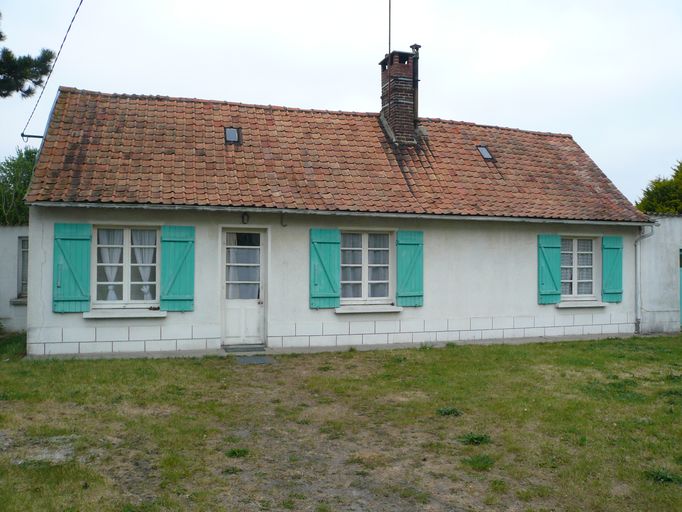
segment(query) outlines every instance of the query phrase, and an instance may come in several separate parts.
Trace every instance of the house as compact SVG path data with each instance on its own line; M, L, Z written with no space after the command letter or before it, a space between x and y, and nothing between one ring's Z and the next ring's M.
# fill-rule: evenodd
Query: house
M334 112L178 98L108 94L61 87L53 109L27 200L30 204L29 295L40 298L28 304L28 352L35 355L198 350L209 351L225 346L265 345L270 348L324 347L634 333L640 319L637 307L636 242L651 221L635 209L570 136L418 117L418 48L408 52L393 51L381 61L381 113Z
M27 319L27 282L28 260L28 226L0 226L0 281L0 329L7 331L26 331Z
M682 216L676 215L656 215L651 217L656 223L656 227L647 231L640 243L641 259L641 285L642 291L640 300L641 313L641 330L646 333L663 332L679 332L682 319L680 306L682 295Z

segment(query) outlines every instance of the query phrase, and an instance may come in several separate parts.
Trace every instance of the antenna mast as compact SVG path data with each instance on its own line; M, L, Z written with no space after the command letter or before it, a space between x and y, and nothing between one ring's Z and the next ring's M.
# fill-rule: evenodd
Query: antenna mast
M391 51L391 0L388 0L388 52L390 55Z

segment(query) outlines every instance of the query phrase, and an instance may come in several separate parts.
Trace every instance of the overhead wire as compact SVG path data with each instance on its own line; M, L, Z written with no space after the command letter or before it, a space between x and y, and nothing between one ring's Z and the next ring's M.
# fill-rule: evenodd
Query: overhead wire
M55 68L67 38L78 13L84 0L80 0L72 18L69 24L54 61L47 76L38 98L28 119L21 133L22 140L27 143L28 139L25 133L33 117L46 89L53 71Z

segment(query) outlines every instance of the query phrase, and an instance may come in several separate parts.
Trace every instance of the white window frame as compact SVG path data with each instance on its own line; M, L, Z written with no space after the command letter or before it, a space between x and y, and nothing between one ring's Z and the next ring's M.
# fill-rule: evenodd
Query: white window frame
M348 234L358 234L362 236L362 297L354 298L344 298L342 295L340 299L342 305L373 305L377 304L382 305L391 304L395 304L395 272L396 268L395 255L395 231L387 229L364 229L350 228L348 229L341 229L341 235ZM369 260L368 256L369 252L369 234L384 234L388 235L388 297L369 297ZM339 292L341 295L341 271L339 277Z
M596 301L600 300L601 286L601 238L592 236L578 235L561 235L561 240L569 239L572 240L573 267L573 294L561 294L561 301L571 302L576 301ZM578 240L592 240L592 294L578 294L578 253L577 246Z
M159 306L160 302L161 249L160 228L156 225L152 226L144 225L102 225L94 227L93 238L91 246L91 302L92 308L99 309L144 308ZM97 300L97 269L98 233L99 229L110 229L123 230L123 298L118 301L107 301ZM156 278L154 282L156 291L156 298L151 301L130 299L130 292L132 265L131 246L131 231L136 229L145 230L154 230L156 234Z
M24 268L23 257L24 252L28 255L28 236L18 236L18 250L17 273L17 299L26 299L27 295L28 273L28 256L26 260L26 268ZM26 273L26 291L24 291L24 282L22 279L22 275L25 269ZM23 242L26 241L26 249L23 248Z

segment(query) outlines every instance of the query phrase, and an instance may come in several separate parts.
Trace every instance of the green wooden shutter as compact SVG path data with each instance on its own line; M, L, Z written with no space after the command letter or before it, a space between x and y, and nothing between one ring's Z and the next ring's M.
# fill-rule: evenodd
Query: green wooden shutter
M310 309L335 308L340 306L340 249L341 235L339 229L323 229L311 228L310 233Z
M74 312L84 312L90 310L90 267L92 227L88 224L65 224L55 223L54 228L53 274L53 312L61 313Z
M561 298L561 239L560 235L550 234L538 234L538 304L552 304L559 303Z
M423 306L424 295L423 288L423 232L419 231L398 231L396 237L397 255L396 253L397 267L397 279L396 302L398 306L409 307L414 307Z
M621 302L623 293L622 282L623 238L620 236L604 236L602 239L602 301L607 302Z
M162 226L161 231L161 284L160 309L167 311L192 311L194 302L194 266L195 258L194 251L195 230L194 226Z

